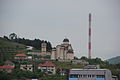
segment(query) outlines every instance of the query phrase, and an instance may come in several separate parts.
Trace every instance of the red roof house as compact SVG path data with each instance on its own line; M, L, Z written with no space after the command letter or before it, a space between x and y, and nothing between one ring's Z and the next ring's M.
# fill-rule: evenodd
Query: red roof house
M46 61L45 63L41 64L38 65L38 69L42 69L40 70L42 71L49 74L55 74L56 73L56 69L55 64L51 63L53 62Z
M4 66L0 66L0 71L12 72L12 69L15 67L11 66L7 66L3 65Z
M47 61L45 63L41 64L38 65L41 66L45 66L52 67L53 66L54 67L56 65L51 62Z
M22 54L17 54L14 56L19 57L26 57L28 55Z
M19 61L23 61L27 60L27 55L23 54L16 54L14 58L15 60Z

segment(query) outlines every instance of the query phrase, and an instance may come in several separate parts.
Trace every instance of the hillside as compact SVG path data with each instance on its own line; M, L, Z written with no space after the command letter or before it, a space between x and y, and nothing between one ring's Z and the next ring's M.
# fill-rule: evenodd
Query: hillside
M11 60L13 58L13 54L14 56L15 54L24 52L26 47L25 45L14 42L8 40L4 38L0 38L0 63L1 63L6 60L9 59Z
M116 56L118 57L113 57L113 58L106 60L111 64L116 64L120 63L120 56Z
M56 61L58 62L54 61L53 63L59 68L65 69L78 68L83 68L84 66L80 64L73 64L70 62L60 62Z

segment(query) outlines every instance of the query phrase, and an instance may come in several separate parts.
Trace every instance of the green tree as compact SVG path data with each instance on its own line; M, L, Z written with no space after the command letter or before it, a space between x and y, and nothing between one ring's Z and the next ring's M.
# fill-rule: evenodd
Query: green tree
M17 38L17 35L15 33L11 33L9 36L10 39L12 40Z
M82 55L81 60L88 60L88 58L84 56L83 57Z

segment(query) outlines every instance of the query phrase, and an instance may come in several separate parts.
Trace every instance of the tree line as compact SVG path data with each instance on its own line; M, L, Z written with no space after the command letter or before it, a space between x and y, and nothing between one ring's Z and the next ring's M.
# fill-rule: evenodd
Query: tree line
M50 52L51 52L52 48L52 46L50 42L45 40L36 39L32 40L23 38L16 37L18 36L14 33L12 33L8 36L10 37L4 36L4 38L13 42L15 42L29 46L31 46L38 50L41 50L41 45L44 41L47 45L47 51Z

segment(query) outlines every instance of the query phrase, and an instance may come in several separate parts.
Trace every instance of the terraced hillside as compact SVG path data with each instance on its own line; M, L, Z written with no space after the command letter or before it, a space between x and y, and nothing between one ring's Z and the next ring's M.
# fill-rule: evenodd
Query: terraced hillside
M18 53L26 52L25 51L26 46L22 44L16 43L8 40L4 38L0 38L0 63L1 63L6 60L12 60L14 55Z

